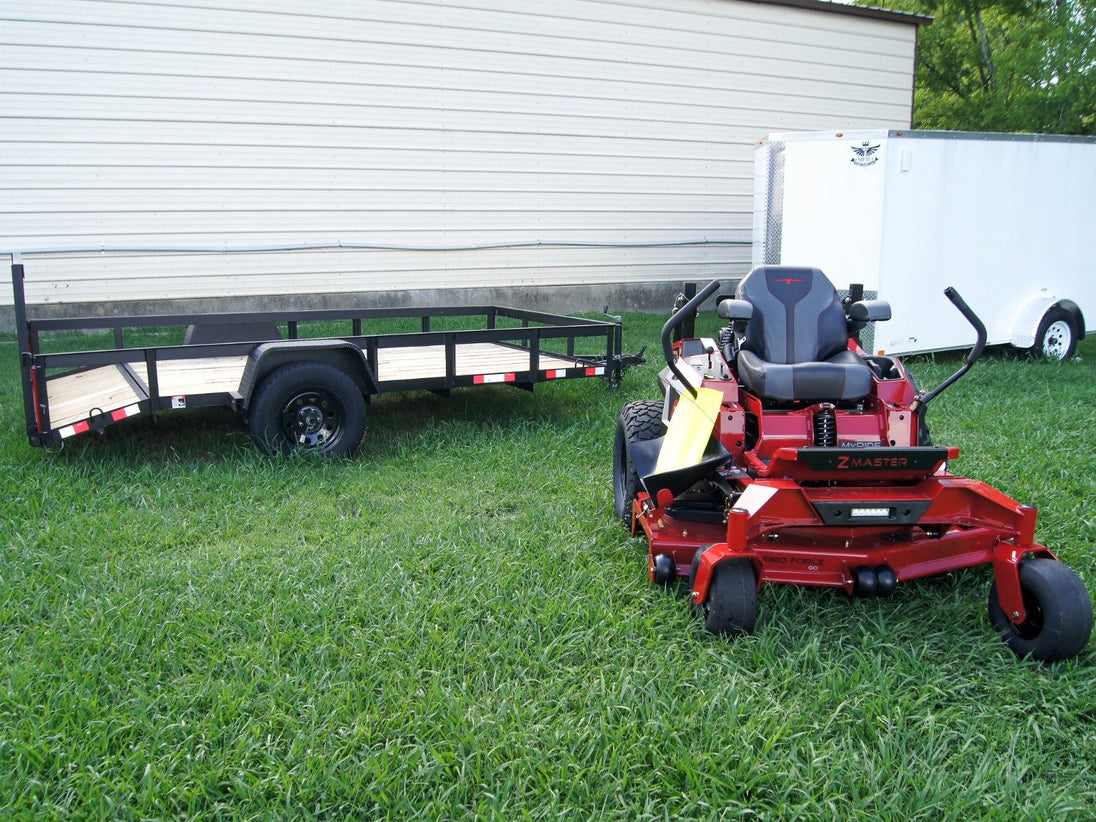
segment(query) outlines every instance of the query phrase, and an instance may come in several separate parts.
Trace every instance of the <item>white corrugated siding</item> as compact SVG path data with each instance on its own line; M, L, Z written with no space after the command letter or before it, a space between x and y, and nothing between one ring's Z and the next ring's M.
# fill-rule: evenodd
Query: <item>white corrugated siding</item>
M4 0L0 16L0 249L135 247L231 248L335 243L410 246L411 250L318 250L276 254L77 254L27 257L33 302L69 302L456 287L635 282L738 274L749 264L748 245L629 246L703 239L750 240L753 144L770 131L908 126L916 27L911 24L734 0L456 0L439 4L409 0L265 0L262 4L204 0L201 5L120 0ZM592 243L601 247L526 247L439 251L423 249L537 242Z

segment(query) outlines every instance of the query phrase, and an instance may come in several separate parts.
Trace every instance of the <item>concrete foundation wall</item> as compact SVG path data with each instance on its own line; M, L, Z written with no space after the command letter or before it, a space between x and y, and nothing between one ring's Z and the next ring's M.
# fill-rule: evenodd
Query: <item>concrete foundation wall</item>
M374 308L497 305L544 312L570 314L597 314L606 309L612 315L628 312L652 313L669 315L676 295L684 290L686 280L677 281L543 287L534 286L375 291L345 294L288 295L279 297L209 298L177 300L150 300L115 303L97 302L31 306L31 318L105 317L129 315L210 313L279 310L336 309L352 307ZM9 306L0 310L0 333L14 332L14 309ZM733 291L737 278L724 279L725 293ZM700 286L711 280L693 280Z

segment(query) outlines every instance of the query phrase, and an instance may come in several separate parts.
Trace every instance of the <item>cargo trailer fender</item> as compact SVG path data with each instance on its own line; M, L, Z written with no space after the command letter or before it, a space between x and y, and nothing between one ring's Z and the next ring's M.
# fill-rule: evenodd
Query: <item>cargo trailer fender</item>
M1029 350L1035 345L1041 323L1051 310L1060 309L1071 317L1078 340L1083 339L1085 334L1085 320L1080 308L1073 300L1054 297L1041 297L1029 301L1020 310L1011 324L1011 332L1010 344L1018 349Z
M365 396L376 393L377 387L375 375L362 348L346 340L287 340L263 343L255 347L248 357L241 380L242 407L246 410L256 389L268 375L285 365L302 362L319 362L334 366L354 380Z

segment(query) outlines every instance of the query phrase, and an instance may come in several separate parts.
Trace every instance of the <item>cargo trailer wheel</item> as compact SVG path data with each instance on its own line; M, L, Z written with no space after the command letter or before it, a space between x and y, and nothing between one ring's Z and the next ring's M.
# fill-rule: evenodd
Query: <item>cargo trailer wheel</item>
M1030 351L1034 355L1056 360L1066 360L1073 356L1076 349L1078 334L1075 317L1060 307L1055 307L1047 312L1040 323L1035 340L1035 344Z
M350 376L332 365L316 362L300 362L283 366L269 375L258 388L250 405L249 422L251 433L258 446L267 453L289 453L297 450L331 456L351 456L364 437L366 420L365 400L359 387Z
M732 558L721 561L712 571L708 589L708 598L701 606L706 630L717 635L735 636L752 632L755 626L758 611L757 578L752 564L746 558ZM694 587L701 555L712 546L697 551L693 558L689 579L690 592Z
M643 400L626 404L619 414L616 429L613 458L614 501L616 514L626 525L630 527L633 503L641 487L640 480L627 449L628 444L653 440L665 435L665 427L662 421L663 402L659 400Z
M1074 657L1085 647L1093 626L1093 612L1090 598L1082 580L1064 564L1050 558L1036 558L1022 562L1019 570L1022 593L1027 616L1024 622L1018 625L1009 620L998 600L996 582L991 586L989 594L989 614L992 624L1012 651L1021 657L1029 655L1040 661L1055 661Z

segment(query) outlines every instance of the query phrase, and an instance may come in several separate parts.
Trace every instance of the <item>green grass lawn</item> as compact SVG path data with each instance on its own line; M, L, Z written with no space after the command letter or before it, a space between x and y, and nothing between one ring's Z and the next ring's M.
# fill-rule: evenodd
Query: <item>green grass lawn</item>
M985 611L990 572L985 568L904 584L891 599L849 599L843 592L772 585L762 588L757 634L731 643L705 634L683 595L648 583L644 541L628 537L612 512L611 449L616 413L626 401L655 397L658 361L631 371L616 394L592 379L545 384L531 394L500 386L455 392L448 401L422 393L374 401L366 443L352 461L264 458L251 445L244 426L226 412L181 412L117 425L102 439L80 438L53 454L26 445L14 342L0 339L0 817L15 819L741 819L1096 819L1096 639L1075 661L1051 666L1016 659L992 632ZM1039 537L1096 589L1096 339L1089 339L1077 360L1059 365L991 355L931 407L934 439L963 451L951 467L1040 507ZM662 317L627 316L624 347L656 351ZM958 365L950 357L909 361L922 385L932 385Z

